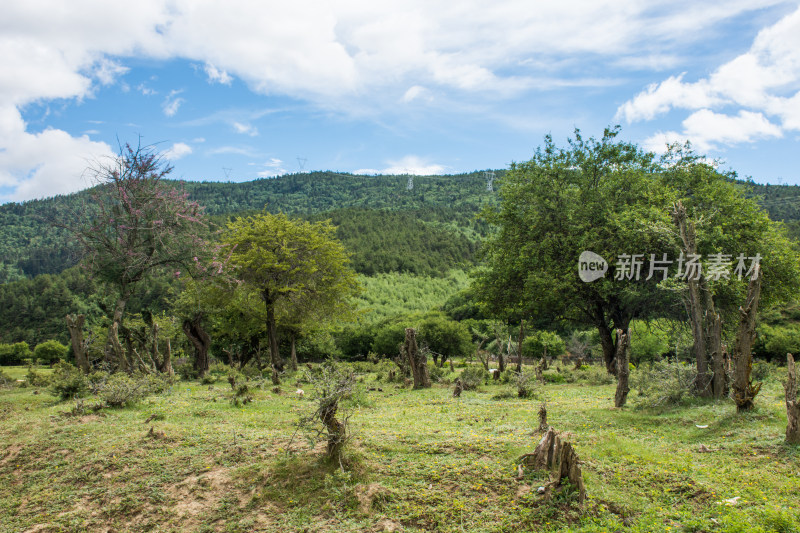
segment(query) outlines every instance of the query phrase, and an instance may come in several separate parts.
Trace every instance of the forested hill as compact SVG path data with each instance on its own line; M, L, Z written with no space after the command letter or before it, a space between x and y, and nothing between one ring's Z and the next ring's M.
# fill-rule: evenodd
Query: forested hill
M203 182L185 182L183 186L192 199L205 206L207 214L220 217L262 210L309 216L335 209L349 208L376 209L409 213L414 212L417 217L430 223L447 225L463 234L482 230L474 221L475 215L485 203L493 201L495 194L487 191L484 171L466 174L439 176L413 176L413 189L408 189L408 176L377 175L369 176L324 172L303 173L239 183ZM70 246L71 238L65 230L54 227L53 223L66 222L90 197L90 189L79 193L41 200L0 205L0 283L45 273L57 273L77 262L76 250ZM501 178L505 171L495 171L496 177Z
M231 215L263 210L311 217L328 211L352 208L357 210L339 212L333 221L340 226L348 216L358 213L360 217L367 217L363 210L391 211L413 215L393 222L395 228L403 227L404 236L396 237L407 245L412 244L421 232L432 233L431 227L445 227L473 241L488 229L474 218L481 207L495 199L495 193L487 191L484 170L471 173L440 176L413 176L413 189L408 189L408 175L363 176L330 172L303 173L239 183L203 182L185 182L183 186L192 198L205 207L207 213L221 219ZM0 283L47 273L58 273L77 262L77 255L67 231L53 227L53 222L66 222L90 196L90 190L75 194L25 202L0 205ZM773 219L785 221L796 238L800 235L800 186L763 185L741 182L746 194L758 198ZM429 272L431 267L418 258L411 271ZM384 258L386 267L403 263L397 256ZM432 241L445 242L445 234L435 234L427 246L433 246ZM457 263L464 260L463 243L458 243L461 251L455 254ZM377 221L361 222L361 231ZM494 171L499 183L505 171ZM366 243L371 238L368 232L360 239ZM353 231L343 229L350 237L355 239Z

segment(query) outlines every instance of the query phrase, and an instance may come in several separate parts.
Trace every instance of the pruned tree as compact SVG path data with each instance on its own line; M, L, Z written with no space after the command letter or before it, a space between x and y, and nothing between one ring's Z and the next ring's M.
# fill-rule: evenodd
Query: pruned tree
M106 357L111 366L124 371L134 367L134 355L123 350L118 338L127 304L141 282L156 271L170 267L191 268L205 224L201 207L195 202L189 200L187 194L164 180L174 168L162 159L154 147L126 144L114 158L98 162L86 171L98 185L92 194L92 203L74 218L75 224L68 227L82 246L84 263L94 278L116 289L116 300L111 317Z
M753 384L751 378L753 357L752 352L752 346L755 339L755 331L758 305L761 292L762 277L758 266L756 265L748 286L747 296L744 306L739 308L739 323L732 356L734 375L732 387L732 395L737 407L737 411L747 411L754 407L753 401L760 390L762 383Z

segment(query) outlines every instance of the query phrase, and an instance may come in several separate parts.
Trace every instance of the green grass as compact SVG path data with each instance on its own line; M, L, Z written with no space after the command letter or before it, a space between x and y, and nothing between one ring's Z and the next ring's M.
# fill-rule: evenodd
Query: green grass
M368 531L401 526L407 531L766 531L799 531L800 510L798 449L782 444L786 421L780 386L775 380L764 385L754 412L737 416L732 402L700 402L661 413L613 408L613 387L581 384L547 384L538 395L547 400L549 423L569 437L581 459L588 497L583 507L562 498L545 503L536 493L546 474L529 473L523 483L515 481L517 456L533 450L540 436L536 431L539 400L492 399L507 386L493 384L454 400L448 386L416 391L374 381L375 374L365 374L365 385L384 389L365 393L372 399L352 409L351 428L354 435L345 473L322 459L323 447L310 448L302 438L289 442L298 415L313 410L308 389L303 400L294 395L294 379L286 380L281 395L255 388L254 402L240 409L231 405L228 386L181 382L165 395L151 397L128 409L109 409L80 417L62 415L76 402L58 402L49 394L19 387L0 392L0 531L80 531ZM370 486L375 494L370 510L362 513L358 503ZM716 503L739 496L736 507ZM147 437L151 426L164 437ZM152 414L161 415L148 425L143 422ZM699 454L700 443L714 450Z

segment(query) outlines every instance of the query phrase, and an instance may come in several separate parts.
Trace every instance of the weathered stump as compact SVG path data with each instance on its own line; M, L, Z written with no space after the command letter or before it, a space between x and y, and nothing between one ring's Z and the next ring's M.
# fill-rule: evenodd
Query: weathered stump
M579 503L583 503L586 497L585 488L579 464L578 456L569 442L563 440L552 427L547 430L532 454L526 454L519 459L520 463L534 468L538 470L550 470L549 480L545 487L545 497L552 496L553 491L562 487L564 478L577 490Z
M75 353L76 364L84 374L89 374L89 366L88 359L86 354L87 344L84 339L83 332L85 317L82 313L76 316L70 315L66 315L66 321L70 336L74 355Z
M547 420L547 415L546 402L543 402L540 407L538 414L539 420L539 431L543 433L548 431L549 427Z
M418 349L416 341L416 330L412 328L405 328L405 338L404 351L412 371L414 385L413 389L430 388L431 384L428 372L426 356L424 352Z
M750 378L752 370L752 345L755 339L755 331L758 306L761 288L761 278L760 267L756 265L749 283L745 306L739 308L739 325L733 352L734 376L732 391L732 395L739 412L752 409L754 405L753 400L759 392L762 384L753 384Z
M797 383L795 363L792 354L787 354L787 362L788 380L784 383L787 414L786 442L789 444L800 444L800 402L797 395Z
M457 378L454 383L453 397L458 399L463 391L463 385L460 379L461 378Z
M626 402L627 396L630 390L628 381L630 372L629 361L629 334L618 328L617 333L617 344L616 360L617 378L617 385L615 397L615 407L620 408L624 406Z

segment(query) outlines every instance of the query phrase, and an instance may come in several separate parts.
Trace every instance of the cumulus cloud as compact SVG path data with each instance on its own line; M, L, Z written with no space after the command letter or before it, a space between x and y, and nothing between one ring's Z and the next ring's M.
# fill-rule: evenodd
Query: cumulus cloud
M192 147L185 143L179 142L175 143L167 150L163 154L166 159L173 161L192 153Z
M468 103L479 97L498 98L516 97L531 89L550 90L564 80L554 66L573 57L599 58L623 64L628 59L661 65L680 46L690 44L720 23L786 0L727 0L713 3L679 0L634 3L611 0L566 0L532 7L522 0L500 0L488 4L480 0L446 3L412 0L318 2L311 0L277 3L252 0L205 1L187 0L141 0L121 17L117 3L98 0L73 0L65 10L63 2L10 0L3 3L0 29L0 102L16 112L27 103L53 99L79 99L91 97L97 85L110 84L124 75L128 57L161 60L185 59L202 65L209 82L226 84L236 77L257 93L286 95L329 109L355 114L394 108L399 99L409 105L425 104L425 95L447 91ZM749 109L773 120L778 117L784 129L800 122L794 92L782 94L774 90L782 84L786 90L796 78L797 26L790 20L759 36L751 58L707 81L717 89L706 93L710 102L715 98L760 102L762 107ZM0 152L9 166L9 154L24 152L22 144L36 138L42 147L51 146L54 152L31 159L27 167L0 167L4 175L44 176L63 156L66 169L74 159L56 146L86 149L85 158L106 150L107 146L54 130L30 135L24 122L17 136L3 137ZM652 89L654 103L633 105L630 117L638 120L677 106L661 86ZM175 94L163 101L163 113L174 117L184 100ZM586 84L602 84L606 81L587 78ZM146 95L152 90L141 84L137 89Z
M12 191L5 194L0 194L0 201L21 201L39 197L75 192L93 184L85 180L85 169L97 161L114 155L107 144L91 141L88 136L73 137L63 131L55 129L47 129L39 133L32 134L25 131L25 125L17 109L5 106L0 109L0 153L0 188Z
M382 169L359 169L353 172L355 174L379 174L408 175L436 175L445 173L446 166L429 162L415 155L408 155L399 160L392 160L385 162L389 165Z
M676 109L690 110L691 114L683 121L684 131L660 133L648 139L649 145L662 138L680 138L692 140L701 150L715 148L717 143L730 145L773 137L781 137L786 131L800 131L800 8L760 31L749 50L717 68L711 75L693 82L684 81L685 75L672 76L659 83L651 85L619 108L616 116L629 122L647 121Z

